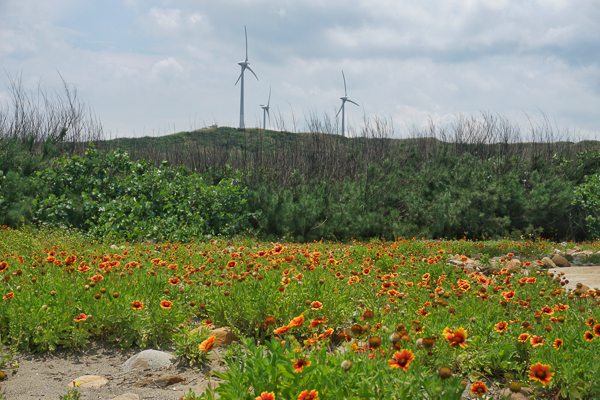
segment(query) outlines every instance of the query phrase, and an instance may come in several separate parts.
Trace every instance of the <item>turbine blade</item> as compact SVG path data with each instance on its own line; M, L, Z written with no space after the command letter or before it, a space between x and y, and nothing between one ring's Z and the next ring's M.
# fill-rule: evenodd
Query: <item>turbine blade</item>
M257 80L259 80L259 78L257 76L248 64L246 67L248 69L253 73Z
M347 92L346 85L345 76L343 72L343 69L342 71L344 83L345 92L345 96L347 96Z
M246 27L245 25L245 30L246 46L246 56L245 60L247 63L248 59L248 48L247 31Z
M347 99L347 101L352 103L358 106L360 106L360 105L353 101L349 99Z
M343 100L342 105L336 114L336 118L337 117L344 107L344 102Z
M269 96L268 100L267 107L269 107L271 94L271 86L270 89Z
M242 67L242 71L235 84L234 85L234 86L237 85L237 84L240 80L243 74L244 70Z
M270 122L270 115L269 108L266 109L269 122Z

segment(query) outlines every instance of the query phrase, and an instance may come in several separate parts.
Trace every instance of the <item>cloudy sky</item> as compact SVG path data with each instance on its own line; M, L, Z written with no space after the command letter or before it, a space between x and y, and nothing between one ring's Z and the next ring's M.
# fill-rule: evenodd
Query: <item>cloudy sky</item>
M292 110L302 131L306 114L335 115L343 94L342 69L345 73L349 97L361 106L347 105L349 123L360 127L363 115L392 119L398 136L406 135L408 127L424 125L428 120L450 122L459 114L498 113L526 127L527 115L538 120L545 114L556 126L579 132L579 137L598 138L600 131L600 1L594 0L255 0L0 0L0 66L4 69L0 83L0 103L9 104L8 78L21 74L25 87L35 89L40 81L49 89L61 89L60 73L66 82L75 86L81 99L90 104L111 137L153 136L212 125L238 126L240 87L234 85L241 69L237 63L245 58L244 25L248 28L249 60L260 81L246 73L246 127L257 126L272 86L271 117L281 115L288 128L292 128Z

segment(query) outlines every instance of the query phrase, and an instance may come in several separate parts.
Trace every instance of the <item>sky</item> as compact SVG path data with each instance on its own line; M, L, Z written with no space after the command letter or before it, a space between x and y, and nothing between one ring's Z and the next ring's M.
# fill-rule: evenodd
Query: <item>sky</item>
M49 90L61 90L61 78L77 89L78 97L90 105L110 137L156 136L213 125L238 127L240 102L239 63L245 59L244 25L247 29L249 62L259 79L245 73L245 127L262 125L263 109L271 91L271 128L279 118L289 130L304 130L310 116L335 117L344 94L343 69L349 98L360 105L346 104L347 124L359 131L365 117L392 120L397 137L407 136L410 129L433 123L448 124L460 116L490 113L507 118L527 131L528 119L540 121L546 116L556 128L572 131L578 139L598 139L600 125L600 0L591 0L215 0L0 0L0 87L0 105L10 106L9 81L20 75L26 90L35 90L40 82Z

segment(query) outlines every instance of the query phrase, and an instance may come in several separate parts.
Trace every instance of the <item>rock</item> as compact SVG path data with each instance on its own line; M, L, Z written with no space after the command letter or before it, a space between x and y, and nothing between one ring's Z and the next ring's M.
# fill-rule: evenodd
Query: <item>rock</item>
M77 384L79 384L79 387L88 388L98 388L106 384L108 381L107 379L99 376L89 375L85 375L77 378L70 382L68 386L73 388Z
M504 267L507 268L510 273L515 273L521 270L521 263L520 261L516 259L513 259L505 263Z
M587 258L589 256L587 252L583 251L579 252L575 252L571 254L572 257L576 258Z
M558 266L548 257L544 257L541 261L543 262L543 266L546 268L550 269L551 268L555 268Z
M154 384L159 387L162 388L182 382L186 379L180 376L170 376L157 379L151 379L151 378L136 382L133 386L138 387L145 387Z
M554 257L552 257L552 261L554 262L557 267L563 268L570 267L571 265L568 260L564 257L559 255L554 255Z
M176 384L184 381L185 380L183 377L179 376L170 376L162 378L156 379L155 378L154 382L157 386L162 387L160 388Z
M122 366L122 369L127 372L136 369L145 370L149 369L154 370L160 370L169 368L176 357L168 353L155 350L145 350L128 359Z
M113 398L111 399L114 400L140 400L140 399L139 395L132 393L126 393Z
M205 326L201 326L194 329L189 334L194 334L203 330L209 329L209 334L215 336L213 348L226 347L234 341L239 341L232 328L228 327L221 327L210 329Z
M500 393L501 398L503 398L513 400L525 400L529 399L532 393L531 389L523 387L520 392L514 393L513 393L507 388L503 389Z

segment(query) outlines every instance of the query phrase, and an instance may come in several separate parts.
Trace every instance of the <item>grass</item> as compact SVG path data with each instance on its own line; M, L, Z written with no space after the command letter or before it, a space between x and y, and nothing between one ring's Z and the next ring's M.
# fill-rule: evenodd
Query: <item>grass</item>
M247 239L219 239L206 243L116 244L112 246L92 242L74 233L31 230L4 230L0 232L0 269L2 278L0 317L0 336L21 351L45 352L61 347L84 348L90 340L116 341L123 347L160 347L173 342L190 359L194 358L194 347L183 333L200 323L234 327L246 351L228 359L227 382L216 389L223 399L267 397L272 393L276 399L310 399L311 391L319 392L319 398L459 398L467 382L485 398L494 386L507 387L512 383L531 387L538 397L589 398L600 395L598 351L600 340L600 311L597 292L565 291L565 278L550 274L536 263L559 245L543 240L519 241L451 241L409 240L338 243L269 243ZM472 257L479 253L486 259L500 257L498 271L488 275L447 263L452 256ZM511 259L520 259L521 265L510 271L503 266ZM578 244L584 249L600 250L600 242ZM201 398L213 396L209 390Z

